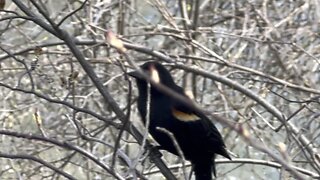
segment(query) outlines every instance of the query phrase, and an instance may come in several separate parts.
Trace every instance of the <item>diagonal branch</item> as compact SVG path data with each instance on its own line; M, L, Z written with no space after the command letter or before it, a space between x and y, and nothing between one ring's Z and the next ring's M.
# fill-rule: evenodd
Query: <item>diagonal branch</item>
M4 158L13 159L24 159L34 161L39 163L55 172L63 176L68 179L72 180L76 180L76 178L69 174L63 171L49 163L39 158L37 158L33 156L25 154L18 154L12 155L14 154L9 154L1 153L0 151L0 157Z

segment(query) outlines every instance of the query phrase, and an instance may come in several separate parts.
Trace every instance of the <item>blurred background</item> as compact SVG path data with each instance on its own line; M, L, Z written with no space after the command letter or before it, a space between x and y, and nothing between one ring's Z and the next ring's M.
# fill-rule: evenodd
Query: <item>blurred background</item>
M217 155L217 179L235 180L240 179L316 179L320 177L320 156L317 151L320 143L320 107L319 103L320 85L320 2L316 0L301 1L267 0L115 0L68 0L64 1L46 0L18 1L0 0L0 179L165 179L165 174L154 161L150 160L144 142L135 135L135 130L139 131L145 139L150 139L146 134L136 108L137 89L134 81L126 76L126 72L134 69L128 59L139 65L150 60L159 61L169 69L177 83L193 94L197 103L212 114L226 118L229 125L213 120L223 136L227 147L234 154L232 162ZM184 170L189 174L191 168L188 162L184 168L180 158L162 151L164 162L177 179L185 179ZM125 52L112 48L105 40L105 31L112 31L124 44Z

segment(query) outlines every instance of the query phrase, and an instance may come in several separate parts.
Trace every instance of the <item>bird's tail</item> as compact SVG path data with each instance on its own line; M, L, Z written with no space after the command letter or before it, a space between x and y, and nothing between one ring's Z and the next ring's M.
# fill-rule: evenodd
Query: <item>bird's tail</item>
M210 158L201 161L193 162L193 167L195 174L196 180L212 180L212 170L214 174L216 177L216 173L214 161Z

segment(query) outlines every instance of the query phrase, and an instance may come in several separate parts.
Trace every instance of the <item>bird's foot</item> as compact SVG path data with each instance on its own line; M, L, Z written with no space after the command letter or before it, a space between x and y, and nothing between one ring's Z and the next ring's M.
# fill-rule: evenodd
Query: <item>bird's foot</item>
M161 148L161 146L152 146L148 148L149 152L150 160L152 161L157 158L161 158L162 157L162 153L159 151Z

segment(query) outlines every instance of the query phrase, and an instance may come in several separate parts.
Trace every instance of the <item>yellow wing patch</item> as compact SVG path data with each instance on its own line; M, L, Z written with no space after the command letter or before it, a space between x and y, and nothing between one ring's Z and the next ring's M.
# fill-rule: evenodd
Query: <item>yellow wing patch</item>
M200 120L200 118L194 114L190 113L187 113L174 109L172 111L174 117L181 121L190 122Z

